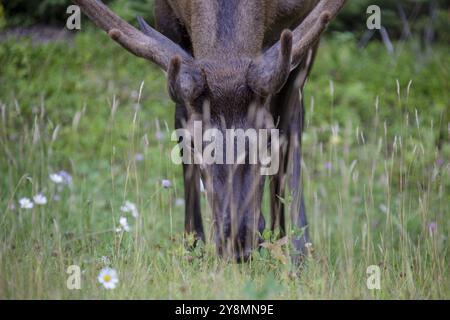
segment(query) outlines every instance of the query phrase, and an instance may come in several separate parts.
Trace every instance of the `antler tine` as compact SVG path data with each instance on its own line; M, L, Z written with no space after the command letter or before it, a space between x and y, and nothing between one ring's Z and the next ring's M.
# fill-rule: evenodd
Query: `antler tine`
M140 31L129 24L118 16L99 0L71 0L80 7L85 14L99 27L107 32L111 38L117 42L129 51L137 56L153 61L167 72L170 60L173 56L178 55L185 61L189 61L193 58L176 44L155 30L153 31L159 36L151 37L144 34Z
M321 0L299 26L293 31L293 35L292 68L293 70L301 61L301 60L312 46L317 41L329 22L336 17L339 12L345 4L346 0Z
M334 18L345 4L346 0L321 0L297 28L292 33L284 31L279 41L255 60L249 73L249 82L254 91L262 95L272 94L278 92L284 84L292 70L295 69L306 55L309 49L313 47L326 27L329 21Z

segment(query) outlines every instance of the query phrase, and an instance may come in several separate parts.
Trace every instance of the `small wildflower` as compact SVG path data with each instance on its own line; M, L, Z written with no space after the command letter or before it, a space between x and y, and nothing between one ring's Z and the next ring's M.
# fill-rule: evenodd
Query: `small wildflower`
M135 156L135 160L136 162L140 162L144 161L144 155L141 153L137 153Z
M126 217L120 217L119 222L121 227L123 231L128 232L130 231L130 228L128 224L128 221Z
M71 185L72 183L72 176L67 172L63 170L60 171L55 173L50 174L49 176L51 181L59 185L63 184L66 185Z
M137 218L139 215L139 213L135 204L129 201L126 201L124 205L120 208L121 211L127 213L131 213L134 218Z
M26 198L21 198L19 201L20 207L23 209L32 209L34 205L32 201L30 199Z
M338 145L340 144L342 140L340 136L337 134L333 134L330 138L330 144L334 145Z
M428 230L430 234L431 235L432 235L437 232L437 224L436 222L432 222L428 224Z
M164 134L163 132L158 130L155 134L155 137L157 141L161 141L164 140Z
M177 207L181 207L185 205L185 203L184 199L180 198L178 198L175 200L175 204Z
M60 174L56 173L52 173L54 174L50 174L49 177L51 181L57 184L59 184L63 183L64 179L63 178Z
M330 144L334 145L338 145L340 144L342 140L339 134L339 126L337 125L335 125L331 127L332 132L332 136L330 138Z
M332 163L330 162L326 162L324 166L325 169L327 170L331 170L332 168Z
M98 280L100 284L101 284L107 289L114 289L117 285L119 281L117 273L117 271L113 269L109 268L103 268L100 272L98 276Z
M62 170L58 173L63 179L63 183L66 185L71 185L72 183L72 176L67 172L63 170Z
M172 184L170 180L164 179L162 181L162 187L166 189L171 188L172 186Z
M38 194L33 197L33 199L35 204L39 205L43 205L47 204L47 198L42 194Z

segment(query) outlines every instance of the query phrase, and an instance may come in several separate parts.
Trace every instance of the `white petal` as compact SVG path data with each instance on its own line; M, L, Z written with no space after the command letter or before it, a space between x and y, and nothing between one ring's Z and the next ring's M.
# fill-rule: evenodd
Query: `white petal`
M98 276L98 280L100 284L101 284L107 289L114 289L119 281L117 273L117 271L113 269L106 267L108 268L103 268L100 272ZM109 281L105 281L105 276L109 276L110 280Z
M126 201L125 203L125 207L126 206L131 210L132 210L136 209L136 205L133 203L129 201Z
M59 184L63 182L64 181L63 177L59 174L58 173L54 173L49 175L51 181L52 181L57 184Z
M136 218L138 218L139 214L140 213L136 210L138 209L134 210L132 210L132 213L131 211L133 217Z
M127 218L122 216L121 218L120 216L119 222L122 227L127 226L125 225L129 225L128 224Z
M47 198L42 194L38 194L33 197L34 202L38 205L43 205L47 204Z
M111 282L103 283L103 284L106 289L115 289L116 285L116 283L114 283L110 281Z
M34 205L32 201L30 199L26 198L21 198L19 201L20 207L23 209L32 209Z
M124 205L125 206L121 206L120 210L125 213L130 212L130 210L128 206Z

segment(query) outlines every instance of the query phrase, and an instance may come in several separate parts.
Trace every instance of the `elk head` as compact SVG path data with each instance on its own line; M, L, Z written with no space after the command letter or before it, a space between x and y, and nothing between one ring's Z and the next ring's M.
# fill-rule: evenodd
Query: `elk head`
M135 55L154 62L167 72L169 94L176 103L186 107L187 113L185 128L191 128L195 120L201 120L203 129L214 128L224 136L227 129L274 129L274 120L268 106L271 97L281 90L292 70L298 66L309 50L318 40L329 21L335 17L344 4L346 0L321 0L296 29L283 31L279 41L255 58L248 55L231 54L215 55L212 59L206 57L196 58L138 18L141 30L139 31L117 16L99 0L74 0L93 21L108 33L111 38ZM213 209L216 226L216 240L219 251L223 253L230 248L237 253L237 259L246 258L258 241L258 231L262 231L264 224L261 213L261 204L264 181L260 173L258 164L251 164L245 162L236 164L218 163L201 166L202 176L205 182L209 201ZM233 137L232 148L215 149L225 157L237 147ZM243 158L249 158L249 145L245 144Z

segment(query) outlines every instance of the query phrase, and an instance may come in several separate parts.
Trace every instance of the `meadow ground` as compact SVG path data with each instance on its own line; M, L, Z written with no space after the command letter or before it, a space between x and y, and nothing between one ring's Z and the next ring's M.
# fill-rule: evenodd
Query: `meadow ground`
M0 44L0 299L66 298L253 299L371 299L450 298L449 252L450 208L449 47L437 44L426 51L415 41L395 44L396 53L391 57L380 43L358 50L351 35L340 34L324 40L305 94L306 118L303 152L303 182L314 251L299 273L281 254L277 244L256 253L249 264L235 264L217 259L212 241L192 252L186 251L183 240L183 190L180 167L170 161L174 106L166 92L164 75L153 66L128 54L97 31L80 32L73 42L37 44L25 39L14 39ZM98 273L106 266L117 269L119 282L115 290L105 290L97 281ZM82 271L81 290L69 290L66 285L69 265L79 265ZM378 265L381 271L381 290L367 289L367 267ZM42 193L48 199L46 204L35 203L32 209L21 208L18 200ZM136 218L120 210L126 201L134 202L140 215ZM205 227L210 237L212 221L206 202L202 198ZM127 216L130 232L116 232L122 215ZM172 188L162 188L162 179L171 180ZM66 172L61 183L51 173ZM267 242L274 240L270 232L264 232ZM282 246L284 254L289 255L290 246ZM267 216L269 203L265 196L264 207Z

